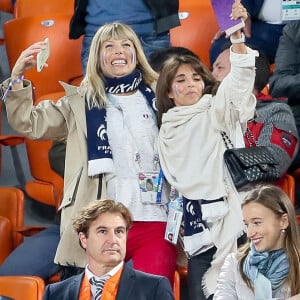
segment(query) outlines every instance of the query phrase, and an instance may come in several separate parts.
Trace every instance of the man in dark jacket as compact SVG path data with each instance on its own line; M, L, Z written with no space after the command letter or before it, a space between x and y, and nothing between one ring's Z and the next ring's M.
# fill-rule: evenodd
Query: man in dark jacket
M108 1L100 0L89 1L87 0L75 0L75 10L70 23L70 27L69 38L76 39L83 35L82 58L82 62L84 73L86 67L89 50L92 39L98 28L104 24L109 22L120 21L130 25L140 38L142 45L147 57L156 49L170 46L169 30L174 27L180 25L179 16L178 17L179 1L177 0L113 0Z
M300 131L300 63L299 59L300 55L300 21L294 21L289 23L284 27L282 36L281 36L275 59L275 67L273 75L270 79L270 92L273 97L287 97L295 119L298 132L299 135ZM289 171L294 171L295 169L300 168L300 150L296 157Z
M126 245L128 233L132 222L132 217L130 212L123 204L110 200L104 200L98 201L96 200L80 212L73 222L73 228L77 232L80 244L87 256L88 264L83 273L53 284L47 286L44 295L44 300L59 300L93 299L97 300L102 299L108 299L125 300L129 299L148 300L174 300L173 293L169 282L167 278L138 271L133 268L124 262L126 251Z

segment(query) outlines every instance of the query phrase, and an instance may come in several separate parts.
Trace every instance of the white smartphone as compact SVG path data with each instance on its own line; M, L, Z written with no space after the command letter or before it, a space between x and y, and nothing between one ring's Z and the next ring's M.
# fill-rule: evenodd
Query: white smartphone
M41 72L46 62L49 57L50 53L50 46L49 39L47 38L45 39L46 45L46 46L44 50L40 51L37 55L37 72Z

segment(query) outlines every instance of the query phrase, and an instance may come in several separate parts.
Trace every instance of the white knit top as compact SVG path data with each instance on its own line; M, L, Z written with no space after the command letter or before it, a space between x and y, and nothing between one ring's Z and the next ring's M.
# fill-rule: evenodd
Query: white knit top
M121 202L129 208L133 215L135 221L166 221L166 214L165 207L161 205L149 204L142 204L138 176L138 172L142 171L144 172L159 171L159 166L155 166L154 160L155 154L157 157L157 143L158 129L150 108L141 92L137 92L129 96L108 94L109 101L107 105L107 133L112 151L113 160L116 172L106 175L107 185L107 197ZM139 153L139 162L136 161L136 154ZM166 200L165 194L162 201Z

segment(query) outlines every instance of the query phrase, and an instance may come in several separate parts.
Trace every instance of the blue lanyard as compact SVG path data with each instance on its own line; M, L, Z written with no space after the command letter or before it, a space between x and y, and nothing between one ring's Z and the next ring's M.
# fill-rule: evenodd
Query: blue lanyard
M158 188L156 202L158 204L162 203L161 199L163 184L164 175L161 167L160 170L158 177Z

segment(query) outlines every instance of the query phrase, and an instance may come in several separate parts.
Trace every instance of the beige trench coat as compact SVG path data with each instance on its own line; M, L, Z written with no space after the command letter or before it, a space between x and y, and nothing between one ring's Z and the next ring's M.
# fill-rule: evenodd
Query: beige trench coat
M86 256L84 250L80 248L77 234L73 230L72 225L73 219L77 212L90 202L96 199L98 190L99 178L89 178L87 170L86 124L84 99L78 94L78 88L61 82L66 92L66 96L60 99L56 104L49 100L42 101L37 106L33 106L31 82L24 80L24 88L18 91L10 91L7 97L6 102L8 120L13 129L31 139L48 139L55 140L63 138L67 139L66 158L64 184L64 195L62 203L60 207L61 211L61 238L57 250L55 258L55 263L62 265L75 265L79 267L85 267L86 263ZM106 194L103 182L102 193L102 197Z

